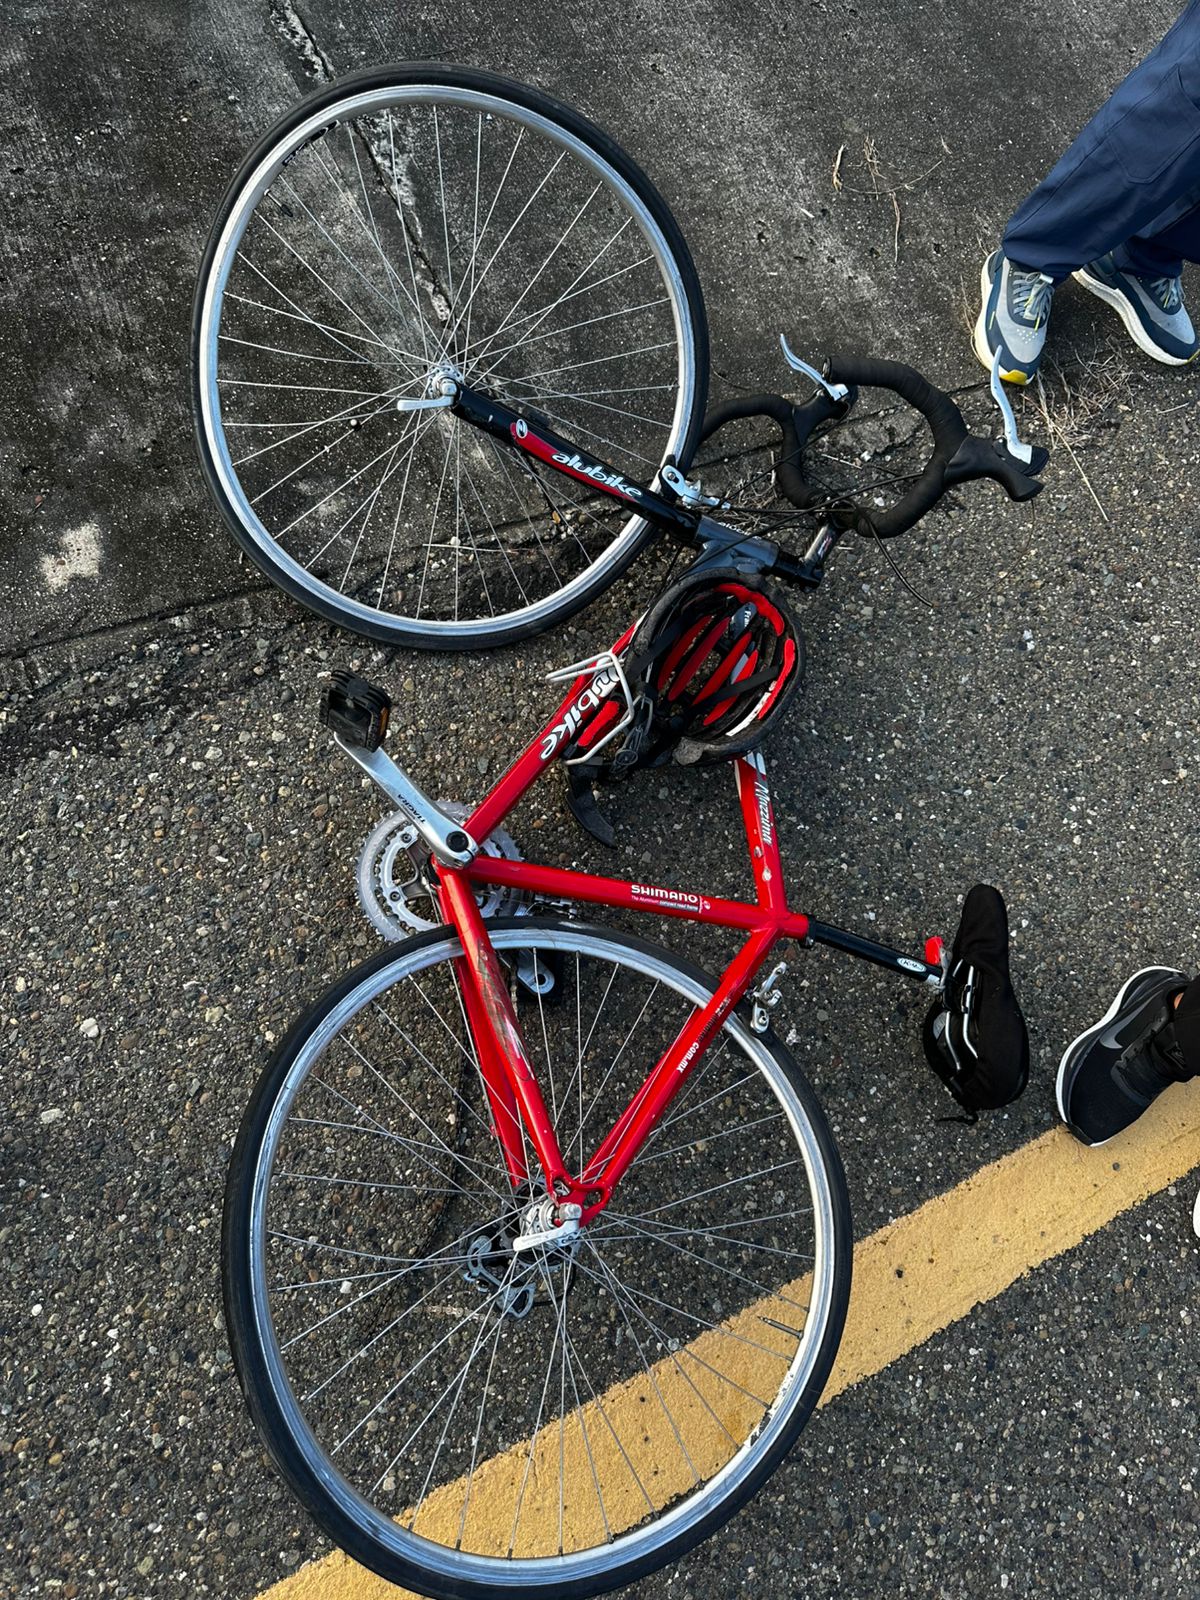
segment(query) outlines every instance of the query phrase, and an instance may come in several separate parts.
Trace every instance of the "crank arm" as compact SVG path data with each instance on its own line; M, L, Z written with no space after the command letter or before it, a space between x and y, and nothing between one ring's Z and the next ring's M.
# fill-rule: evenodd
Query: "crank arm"
M336 742L379 786L398 809L408 816L436 859L446 865L462 867L470 864L478 852L478 845L455 819L446 815L381 748L370 750L354 746L335 734Z

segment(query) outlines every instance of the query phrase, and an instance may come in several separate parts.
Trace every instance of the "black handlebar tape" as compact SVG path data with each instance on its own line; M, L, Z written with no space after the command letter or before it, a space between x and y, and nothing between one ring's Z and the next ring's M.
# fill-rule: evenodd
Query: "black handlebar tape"
M946 468L969 433L959 408L949 396L928 382L918 371L902 363L866 357L830 356L826 376L834 383L891 390L926 418L933 436L933 452L919 479L898 503L885 511L855 507L864 524L861 531L875 531L882 538L894 537L909 530L934 506L944 491Z
M797 406L780 396L763 393L728 400L711 409L704 419L700 436L701 443L729 422L753 417L766 416L780 425L782 448L774 467L776 484L782 494L795 506L803 510L826 498L825 492L814 488L804 476L802 456L808 438L817 426L844 411L844 403L832 401L822 393L818 393L806 406Z

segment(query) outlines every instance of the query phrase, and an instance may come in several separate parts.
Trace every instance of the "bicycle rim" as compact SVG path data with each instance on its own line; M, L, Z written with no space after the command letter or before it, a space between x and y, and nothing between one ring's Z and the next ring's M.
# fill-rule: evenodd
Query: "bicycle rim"
M248 1320L227 1277L239 1370L273 1455L313 1514L360 1561L436 1596L556 1588L594 1594L671 1560L724 1520L778 1461L814 1405L837 1343L848 1288L843 1181L819 1116L780 1049L732 1018L620 1187L610 1209L573 1253L511 1249L532 1197L512 1197L491 1132L450 962L459 946L440 931L374 963L291 1042L242 1138L246 1209L226 1262L247 1262ZM519 1013L569 1164L604 1131L685 1017L712 989L665 951L598 930L527 922L492 933L512 974L523 960L532 985L513 978ZM535 994L538 973L552 976L549 994ZM252 1326L253 1350L236 1334Z
M445 411L397 411L397 401L434 398L440 378L451 374L576 440L629 476L649 481L669 455L685 460L703 408L707 354L699 287L679 232L647 179L596 129L540 94L478 72L411 69L417 75L372 73L314 97L259 148L230 193L201 271L194 350L198 437L208 479L239 540L278 582L325 614L365 632L431 646L488 644L534 632L585 603L622 569L645 540L647 525L585 487L530 463Z

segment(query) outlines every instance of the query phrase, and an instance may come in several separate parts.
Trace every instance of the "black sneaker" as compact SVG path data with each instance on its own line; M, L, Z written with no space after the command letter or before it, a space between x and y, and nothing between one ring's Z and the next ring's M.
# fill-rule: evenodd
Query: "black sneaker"
M1120 989L1104 1016L1081 1034L1065 1049L1057 1077L1057 1102L1061 1118L1079 1141L1092 1146L1103 1144L1132 1124L1167 1086L1191 1078L1173 1033L1173 999L1189 980L1183 972L1163 967L1149 967L1133 974Z

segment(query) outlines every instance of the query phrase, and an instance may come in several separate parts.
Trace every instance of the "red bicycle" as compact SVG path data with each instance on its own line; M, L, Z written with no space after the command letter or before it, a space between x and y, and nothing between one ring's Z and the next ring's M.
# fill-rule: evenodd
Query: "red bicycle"
M557 710L477 807L435 803L383 752L391 706L383 691L337 672L326 690L323 716L395 808L366 843L359 890L389 946L333 988L289 1031L248 1106L230 1170L224 1232L225 1303L237 1369L256 1423L280 1471L323 1529L356 1559L402 1585L448 1600L505 1593L587 1595L622 1585L682 1555L737 1510L782 1460L819 1399L845 1320L852 1254L849 1205L835 1146L820 1106L770 1022L782 966L760 975L780 941L825 944L927 984L929 1058L964 1104L986 1104L979 1078L1002 968L1004 929L993 922L993 948L909 955L817 920L788 903L766 768L757 746L800 685L803 638L769 575L815 588L847 531L884 539L912 526L950 486L977 476L1028 499L1044 460L1018 440L998 382L1007 444L971 436L954 402L909 367L839 356L821 373L784 352L815 390L804 402L747 396L703 417L703 315L679 231L648 182L599 130L536 92L466 69L379 70L328 88L300 107L251 156L235 182L210 246L198 296L198 417L205 466L240 536L287 585L331 616L415 643L484 643L546 625L608 582L654 531L691 550L692 562L604 652L553 675L570 684ZM669 760L732 762L756 892L753 903L524 861L502 825L551 767L564 766L579 822L604 839L595 786ZM863 384L891 389L928 420L934 452L890 508L813 483L804 468L815 433L843 419ZM779 432L770 478L785 511L709 493L686 475L693 450L733 423L765 419ZM647 422L634 400L655 393L642 343L589 363L572 341L618 319L667 307L666 424L640 449L594 454L605 435ZM673 953L569 914L579 905L664 916L734 929L745 943L718 980ZM327 418L261 417L240 469L229 444L237 407L355 379ZM221 331L224 305L278 315L292 344ZM323 577L285 551L278 528L323 525ZM547 219L549 244L516 270L502 258L527 217ZM232 298L254 237L272 254L255 294ZM582 202L559 194L558 175L581 163L592 174ZM666 288L643 302L629 280L648 262ZM485 139L500 152L498 186L481 184ZM251 493L246 473L276 455L270 483ZM331 466L347 442L374 474ZM592 419L573 432L550 425L572 405ZM423 527L415 560L400 556L403 528ZM513 493L493 511L479 485L488 480ZM311 382L269 376L306 359ZM421 200L434 200L438 227L414 221ZM307 459L283 472L286 449L302 440ZM800 554L777 536L808 523ZM304 180L322 180L333 198L319 206ZM224 338L235 346L236 376L222 372Z

